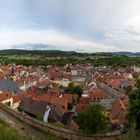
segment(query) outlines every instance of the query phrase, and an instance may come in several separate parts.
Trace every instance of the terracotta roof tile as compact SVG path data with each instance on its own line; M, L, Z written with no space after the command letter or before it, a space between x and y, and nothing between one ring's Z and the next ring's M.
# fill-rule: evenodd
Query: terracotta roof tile
M9 99L13 97L12 94L0 94L0 102L1 102L5 100Z
M43 117L45 113L46 107L48 103L46 102L40 101L36 101L30 98L26 98L28 97L24 98L23 98L19 106L18 105L18 109L26 112L36 116L42 116Z
M63 98L68 100L68 103L72 103L72 102L77 100L78 95L76 94L65 94L64 93Z
M76 104L75 108L76 112L78 112L88 107L90 105L88 104L87 104L80 103Z
M124 123L125 121L125 115L127 111L128 108L127 107L128 101L121 101L118 97L118 100L117 98L113 104L111 112L112 119L117 119L121 122L119 123Z
M13 97L13 103L15 103L22 100L26 95L24 94L26 93L21 93L23 94L18 94L14 96Z
M104 99L108 96L107 95L104 90L103 90L99 88L96 87L92 90L93 91L88 93L89 98L95 98Z

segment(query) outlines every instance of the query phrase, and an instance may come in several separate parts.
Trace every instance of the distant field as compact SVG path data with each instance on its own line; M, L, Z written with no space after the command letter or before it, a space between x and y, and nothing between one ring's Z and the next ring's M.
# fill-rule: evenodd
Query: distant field
M79 64L90 64L95 66L103 66L122 67L128 67L136 65L136 66L140 66L140 53L132 54L134 53L79 53L71 51L69 52L57 50L0 50L0 64L5 65L9 64L14 63L18 65L20 64L28 66L31 65L42 65L40 66L55 65L63 66L66 64L74 64L72 65Z

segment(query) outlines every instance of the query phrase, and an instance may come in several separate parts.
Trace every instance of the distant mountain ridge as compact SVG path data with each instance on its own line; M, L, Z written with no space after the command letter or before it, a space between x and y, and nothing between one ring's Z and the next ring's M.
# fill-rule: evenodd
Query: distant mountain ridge
M82 53L78 53L74 51L70 51L66 52L68 51L54 50L28 50L14 49L9 49L5 50L0 50L0 55L36 55L49 56L47 57L52 56L64 56L77 55L81 54L82 56Z
M133 56L137 56L138 55L139 57L140 53L140 52L111 52L111 54L116 55L120 55Z
M99 56L97 55L102 56L140 56L140 52L134 52L136 53L130 52L112 52L106 53L106 52L90 53L82 53L74 51L70 51L54 50L32 50L16 49L8 49L4 50L0 50L0 54L1 56L4 55L39 55L48 57L63 56Z

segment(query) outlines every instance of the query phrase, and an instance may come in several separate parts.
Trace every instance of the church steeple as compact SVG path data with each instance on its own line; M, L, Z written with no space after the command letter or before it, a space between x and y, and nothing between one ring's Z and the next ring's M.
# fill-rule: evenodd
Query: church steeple
M14 76L14 64L12 62L11 67L11 76Z
M13 62L10 66L10 71L11 69L10 74L10 76L11 80L16 81L15 69L14 68L15 64Z

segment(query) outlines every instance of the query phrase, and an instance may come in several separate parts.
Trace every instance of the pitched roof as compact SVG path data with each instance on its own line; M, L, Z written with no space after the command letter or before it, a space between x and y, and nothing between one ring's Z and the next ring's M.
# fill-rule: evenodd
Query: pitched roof
M68 100L68 103L71 103L77 99L78 95L76 94L65 94L64 93L63 98Z
M10 94L0 94L0 102L1 102L8 99L12 98L12 94L8 93Z
M20 92L20 90L16 82L9 79L3 79L5 80L0 80L0 90L4 92L10 91L14 91L15 95L16 94Z
M71 79L72 78L72 74L64 73L63 76L63 78L67 79Z
M49 107L50 105L51 110L49 114L49 119L53 121L61 121L65 112L65 110L59 105L54 105L50 104Z
M123 81L125 80L120 76L109 76L111 77L106 77L106 81L105 81L107 84L112 86L113 88L118 89L119 89L122 82Z
M92 92L89 92L88 94L89 98L101 98L99 99L103 98L102 99L107 97L107 96L104 90L103 90L99 88L95 87Z
M42 116L43 117L45 113L46 108L48 103L47 102L32 100L34 99L29 98L25 97L27 98L23 98L19 106L18 105L18 109L26 112L36 116Z
M90 104L79 103L78 104L77 103L75 107L76 111L77 112L78 112L88 107L89 105Z
M80 97L80 103L87 104L91 103L90 102L90 98L88 97Z
M128 103L128 99L127 101L123 101L118 98L114 101L111 112L112 119L118 119L119 121L123 123L125 120L125 113L126 113L128 108L127 107Z
M13 97L13 103L15 103L22 100L26 95L25 93L20 93L22 94L18 94L14 96Z
M50 100L48 102L54 105L59 105L65 108L66 111L67 109L67 103L68 103L67 99L62 98L54 96L51 96Z
M54 71L50 71L48 72L48 76L51 78L62 78L63 77L63 73L60 71L56 70Z
M33 94L32 94L31 98L38 101L47 102L53 105L59 105L65 108L66 111L67 109L68 100L65 98L61 98L54 95L52 94L54 93L48 92L46 93L41 95Z
M75 113L72 112L67 112L63 114L61 121L63 124L67 125L71 122L73 114Z
M85 90L89 90L93 87L92 86L84 85L82 89Z

